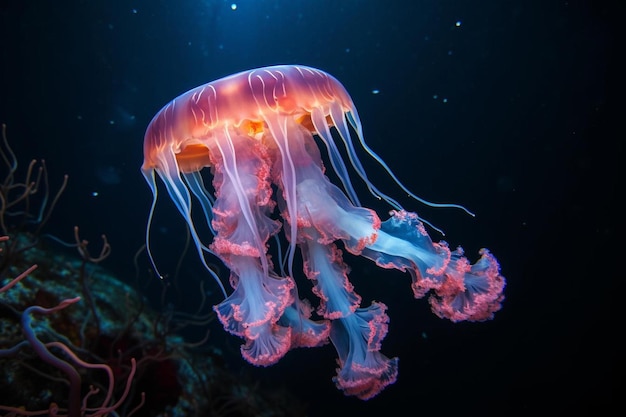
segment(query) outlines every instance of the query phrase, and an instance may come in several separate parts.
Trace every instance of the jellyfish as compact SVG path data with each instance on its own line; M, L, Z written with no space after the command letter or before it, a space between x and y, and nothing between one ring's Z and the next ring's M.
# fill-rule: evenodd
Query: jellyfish
M389 358L380 351L389 326L388 307L381 300L364 305L348 276L350 271L342 255L346 252L365 257L382 269L395 269L408 273L415 298L428 297L433 313L453 321L485 321L501 308L505 281L496 258L486 249L481 249L479 259L471 265L460 247L452 250L445 241L433 242L426 229L429 224L371 182L358 154L370 156L408 196L422 203L442 207L464 207L452 204L434 204L421 199L404 186L386 163L366 144L358 112L348 92L338 80L322 70L300 65L279 65L248 70L198 86L173 99L154 116L145 133L142 172L153 194L145 237L147 251L156 272L160 274L151 252L150 226L157 203L158 183L162 184L187 225L199 257L223 293L223 300L212 308L226 331L242 339L241 354L251 365L272 366L290 350L299 347L314 347L332 343L336 349L339 367L333 381L344 393L367 401L397 379L398 358ZM383 221L374 210L363 206L351 180L362 181L369 193L389 206L389 217ZM215 256L231 271L227 284L210 268L207 258ZM315 302L300 297L295 279L309 283ZM337 179L334 184L326 174L326 160ZM296 276L293 265L296 259L304 272Z

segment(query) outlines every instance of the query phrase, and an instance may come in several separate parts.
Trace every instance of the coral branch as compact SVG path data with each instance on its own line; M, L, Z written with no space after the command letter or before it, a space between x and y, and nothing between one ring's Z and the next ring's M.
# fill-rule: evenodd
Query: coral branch
M80 417L80 397L81 379L80 375L76 369L68 363L58 358L37 338L31 325L32 321L32 313L47 315L64 308L80 300L80 296L75 298L63 300L60 304L52 308L45 308L38 306L32 306L26 309L22 315L22 328L26 338L39 357L44 361L60 370L67 375L70 381L69 406L69 417Z
M20 281L26 277L35 270L38 266L35 264L30 267L25 271L20 274L20 275L13 279L7 284L4 286L0 288L0 293L4 292L8 290L18 283Z
M93 263L99 263L105 259L110 255L111 248L108 242L106 235L102 234L103 244L100 254L95 257L91 256L89 252L87 247L89 243L88 241L80 238L79 234L79 230L78 226L74 226L74 235L78 252L85 261Z

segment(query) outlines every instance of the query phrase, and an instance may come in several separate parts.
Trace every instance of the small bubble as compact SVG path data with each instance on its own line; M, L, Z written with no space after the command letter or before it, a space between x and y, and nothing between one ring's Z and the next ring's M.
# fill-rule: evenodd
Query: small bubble
M372 91L372 95L373 94L375 95L380 93L380 90L376 89L373 89Z
M456 27L460 27L462 23L459 19L455 24Z
M237 9L237 5L236 3L232 3L230 7L231 7L231 11L232 9L233 11Z

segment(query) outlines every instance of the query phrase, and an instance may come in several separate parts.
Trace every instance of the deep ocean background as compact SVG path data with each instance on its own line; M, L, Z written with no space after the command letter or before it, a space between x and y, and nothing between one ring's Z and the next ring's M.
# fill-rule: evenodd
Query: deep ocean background
M368 305L373 298L389 305L390 327L382 352L400 358L399 380L367 403L345 396L332 385L336 356L332 346L293 351L272 368L254 368L238 356L239 339L226 335L217 322L210 340L222 347L235 371L250 375L266 389L285 387L309 407L309 416L352 416L397 415L391 410L404 409L417 416L498 415L555 413L559 415L601 415L613 398L617 326L613 327L615 280L623 278L616 266L620 253L616 196L624 190L618 177L623 150L623 100L623 74L617 67L619 18L624 10L617 2L516 0L473 1L242 0L235 3L216 0L19 1L1 0L0 5L0 122L6 123L9 139L19 159L45 158L53 187L67 173L70 183L45 231L71 241L73 225L79 225L83 236L96 244L105 232L114 250L105 265L125 280L134 277L133 257L143 242L151 194L140 173L143 133L152 116L167 102L188 89L238 71L273 64L303 64L320 68L336 76L351 94L359 111L368 144L382 156L407 186L426 199L464 204L478 215L473 218L453 209L430 209L406 200L401 201L444 230L451 246L462 245L471 261L484 246L497 256L507 283L503 308L491 322L453 324L432 315L426 300L413 300L407 274L375 268L370 262L349 257L351 280ZM155 255L166 272L174 269L185 239L184 224L165 197L155 218ZM194 304L200 279L215 298L218 291L192 257L187 256L171 302L178 309ZM366 164L376 182L402 200L402 193L368 160ZM156 283L146 293L159 308L160 285ZM386 208L364 199L384 217ZM148 261L142 256L139 267L147 274Z

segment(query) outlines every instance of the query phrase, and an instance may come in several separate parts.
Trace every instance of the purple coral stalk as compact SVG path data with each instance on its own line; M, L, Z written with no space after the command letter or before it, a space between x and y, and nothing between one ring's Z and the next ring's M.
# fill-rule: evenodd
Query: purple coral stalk
M38 314L49 315L70 305L80 300L80 296L75 298L63 300L59 305L51 308L46 308L39 306L33 306L29 307L23 312L21 321L24 334L31 346L42 360L65 373L68 377L70 382L69 393L68 417L80 417L81 413L81 378L77 370L70 364L55 356L36 336L32 327L32 314Z

